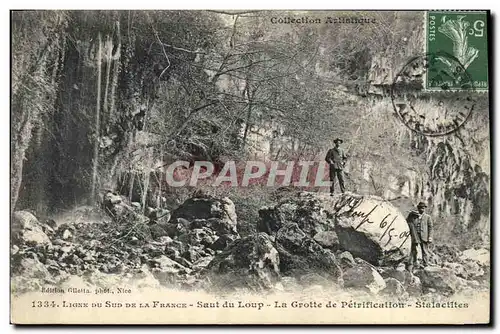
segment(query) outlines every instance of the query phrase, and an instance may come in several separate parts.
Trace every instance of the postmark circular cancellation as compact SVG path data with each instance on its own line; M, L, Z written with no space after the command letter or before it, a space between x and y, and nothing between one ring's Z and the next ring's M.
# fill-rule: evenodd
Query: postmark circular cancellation
M474 109L476 99L473 93L475 89L472 78L459 61L451 55L442 53L420 55L410 59L396 76L391 87L391 99L393 107L401 121L411 130L427 136L441 136L449 134L459 129L467 120ZM450 66L446 69L436 68L436 62L444 61ZM426 80L432 82L437 89L427 89L422 82Z
M458 130L469 118L474 109L479 92L488 90L487 65L487 47L483 43L486 39L486 19L482 20L484 14L461 12L427 12L425 21L426 31L426 53L410 58L397 73L391 86L391 98L393 107L402 123L413 131L428 136L441 136L448 135Z

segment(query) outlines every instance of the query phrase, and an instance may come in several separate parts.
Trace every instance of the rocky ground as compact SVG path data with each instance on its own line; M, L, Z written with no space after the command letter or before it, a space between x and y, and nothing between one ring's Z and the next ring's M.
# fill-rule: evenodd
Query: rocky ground
M284 199L273 207L264 207L259 212L260 220L256 222L257 233L241 237L234 203L228 198L216 198L202 195L188 199L173 212L150 208L143 214L138 203L129 203L121 196L108 192L102 196L102 207L98 209L86 208L80 210L79 215L85 218L63 223L50 220L41 223L31 212L19 211L13 214L11 251L12 293L19 294L29 291L38 291L43 287L83 287L88 286L111 287L117 284L151 288L161 287L209 292L232 291L262 292L293 291L315 288L322 289L334 289L346 293L384 296L401 299L430 295L435 296L446 296L489 289L490 254L488 249L469 249L461 251L443 244L433 246L430 266L426 268L408 268L409 241L404 242L408 229L402 215L397 208L379 198L348 194L331 197L316 193L299 193Z

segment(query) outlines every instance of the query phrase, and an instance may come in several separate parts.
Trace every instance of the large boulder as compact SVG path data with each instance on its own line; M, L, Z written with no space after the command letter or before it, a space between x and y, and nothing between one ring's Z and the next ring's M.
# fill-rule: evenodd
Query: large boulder
M237 229L237 219L234 204L228 197L218 198L207 196L198 196L187 200L178 208L173 212L168 222L163 223L161 226L166 232L168 236L177 240L186 245L205 248L206 254L202 254L198 251L187 252L190 254L181 252L181 256L186 257L190 262L194 261L198 261L200 257L203 257L224 249L233 241L240 238Z
M373 196L364 196L348 193L334 196L318 193L311 193L303 192L294 197L289 198L273 207L262 208L259 212L260 220L257 226L258 230L275 236L279 230L290 224L295 223L308 237L313 238L324 247L349 251L355 257L361 258L375 265L395 264L403 261L409 254L411 245L409 228L405 218L397 208L381 198Z
M151 235L154 240L159 240L159 239L164 237L168 237L168 233L160 224L156 223L153 223L148 225Z
M18 256L11 262L12 270L11 289L12 293L16 294L28 291L40 291L41 287L46 287L47 285L56 283L52 275L43 263L41 263L36 255L32 253L27 256Z
M171 214L169 210L165 209L154 209L148 208L147 213L148 218L149 218L152 223L156 223L160 225L165 225L169 222L171 218Z
M144 264L141 268L139 272L136 273L132 280L133 282L133 286L139 289L156 289L160 287L160 283L150 271L148 266Z
M46 280L50 280L52 277L50 273L44 264L40 262L36 255L31 257L25 257L21 258L19 262L16 261L16 265L13 269L14 273L18 273L22 276L26 278L39 279Z
M228 235L238 235L235 225L229 224L227 220L225 220L218 218L213 217L208 219L196 219L191 221L189 225L190 229L207 228L213 230L217 236Z
M458 277L469 280L484 278L485 272L481 266L475 261L468 260L462 263L448 262L443 263L443 267L451 269L454 274Z
M46 246L51 245L51 240L44 231L44 227L32 213L25 211L18 211L13 213L12 218L11 229L12 241L15 243L24 243L33 246Z
M102 195L102 207L109 215L115 219L119 220L128 215L129 213L134 211L133 207L125 203L125 198L115 193L109 191Z
M329 248L334 250L339 248L339 240L337 235L335 231L323 231L325 232L321 232L317 233L314 237L314 240L319 243L322 247Z
M450 262L444 262L443 265L444 268L448 268L457 276L466 279L468 278L468 274L465 268L462 264Z
M386 284L386 286L381 292L381 294L387 295L398 298L403 296L406 294L406 290L401 282L393 278L388 278L384 280Z
M191 273L191 269L188 268L164 255L162 255L151 260L149 264L153 275L160 283L160 284L168 286L172 285L176 285L177 281Z
M173 212L169 222L176 223L181 219L190 222L192 226L191 228L198 228L207 227L216 231L218 235L229 234L237 234L237 218L234 204L229 198L225 197L220 199L213 197L206 196L202 197L195 197L187 200Z
M221 236L209 247L212 249L216 251L218 250L222 250L229 246L231 243L237 239L237 236L230 234L226 234Z
M386 288L386 283L382 277L377 271L375 267L363 260L357 258L356 265L351 268L346 269L343 274L344 288L352 288L356 289L363 290L376 294Z
M378 197L370 196L362 196L350 194L344 194L338 198L334 205L336 221L335 229L339 239L340 247L350 252L353 256L361 258L371 263L376 265L401 262L409 255L411 243L409 228L405 218L398 209L388 202Z
M341 268L352 268L356 263L354 258L351 253L348 252L348 251L344 251L338 254L338 259L341 266Z
M283 274L296 276L311 272L328 276L328 277L337 278L341 276L341 270L338 262L333 252L324 248L302 231L296 223L292 223L284 226L277 232L276 239L276 248L278 251L280 259L280 269Z
M175 274L180 273L187 273L191 271L177 262L164 255L155 258L150 261L150 265L153 269L153 270L158 272L165 273L171 273Z
M393 267L379 268L379 272L383 278L387 281L392 278L396 280L402 284L406 292L407 292L411 295L421 295L422 291L422 288L420 279L405 268L404 264L400 264L394 268Z
M178 237L178 240L183 243L190 245L194 245L196 246L201 245L205 247L211 247L218 238L214 231L206 227L201 228L196 228L186 232Z
M210 278L215 287L226 289L237 288L247 288L254 290L270 289L279 281L280 277L279 267L280 263L278 252L273 245L271 238L266 233L258 233L235 241L227 248L215 256L208 266Z
M265 207L259 210L260 220L257 227L258 231L264 232L273 235L284 226L290 223L296 223L306 234L312 238L319 233L333 230L334 224L332 210L328 210L320 194L314 193L300 193L297 197L288 198L284 201L273 207ZM330 205L334 204L331 201Z
M432 292L436 292L448 296L453 294L461 289L464 285L464 280L457 276L452 269L442 267L430 266L415 271L415 275L420 278L422 286L423 293Z
M147 227L150 221L150 218L142 214L140 204L136 202L128 204L126 198L110 191L109 191L102 195L102 206L106 213L117 222L128 225L126 229L131 228L135 229L136 236L140 239L152 239L151 233Z
M465 270L467 274L467 279L489 279L489 267L481 267L477 262L473 261L468 261L463 264Z

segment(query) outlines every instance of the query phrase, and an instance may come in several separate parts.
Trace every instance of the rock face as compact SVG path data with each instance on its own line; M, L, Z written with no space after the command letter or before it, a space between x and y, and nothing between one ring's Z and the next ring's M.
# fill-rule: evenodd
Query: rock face
M301 193L296 197L288 199L272 208L266 207L259 211L261 219L258 225L258 230L275 236L281 229L290 224L295 223L305 235L315 240L323 247L348 251L354 256L365 260L375 265L390 264L401 262L410 254L410 239L409 229L404 216L391 204L378 197L357 195L348 193L332 197L316 193Z
M273 287L275 283L279 281L280 277L280 261L278 252L273 245L271 238L266 233L258 233L235 241L230 246L215 257L208 266L211 273L211 279L217 287L231 288L246 287L255 290L268 289Z

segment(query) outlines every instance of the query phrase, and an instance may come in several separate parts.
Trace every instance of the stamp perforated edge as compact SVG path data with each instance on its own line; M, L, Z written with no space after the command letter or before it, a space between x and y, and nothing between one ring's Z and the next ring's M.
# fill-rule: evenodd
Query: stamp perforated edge
M452 13L456 14L465 13L463 14L472 13L483 13L488 16L489 10L467 10L459 9L461 10L445 9L440 9L432 10L434 9L423 10L424 41L423 50L424 54L427 54L429 51L428 47L427 26L428 12L445 13ZM448 90L449 93L458 92L467 92L472 95L480 95L489 94L489 83L487 88L481 88L473 87L473 89L469 90L453 88ZM423 80L424 80L423 91L428 93L437 92L443 92L438 88L427 88L427 73L425 73ZM488 34L488 40L490 37ZM487 52L490 52L489 48Z

